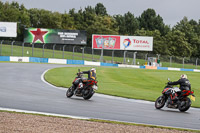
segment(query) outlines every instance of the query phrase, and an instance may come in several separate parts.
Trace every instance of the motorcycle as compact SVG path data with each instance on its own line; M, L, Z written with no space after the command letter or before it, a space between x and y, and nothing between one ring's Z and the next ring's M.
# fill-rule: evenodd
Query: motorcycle
M77 78L76 76L73 82L72 81L72 86L69 88L68 89L66 93L66 96L69 98L73 96L74 95L79 96L77 97L82 97L86 100L90 99L98 88L97 83L97 81L95 80L90 80L82 76L84 75L81 72L80 74L80 69L78 69ZM79 83L77 86L75 82L79 80L82 80L82 83ZM80 89L81 88L83 89Z
M187 96L191 95L191 98L194 102L195 100L195 98L194 91L189 90L185 90L181 91L178 87L173 87L172 85L168 85L168 83L164 88L163 92L162 90L162 95L160 97L159 96L155 102L155 108L158 109L162 109L160 108L164 107L165 103L167 103L166 107L168 108L179 109L179 111L183 112L187 111L190 107L191 105L191 101L189 97ZM177 95L177 98L174 102L172 99L174 95ZM183 95L180 93L184 92L184 94ZM170 81L169 77L168 80L169 81Z

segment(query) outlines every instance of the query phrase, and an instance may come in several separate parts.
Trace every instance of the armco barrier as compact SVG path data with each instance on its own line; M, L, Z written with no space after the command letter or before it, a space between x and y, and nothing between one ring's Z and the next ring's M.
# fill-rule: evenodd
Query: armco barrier
M10 56L0 56L0 61L10 61Z
M157 67L158 70L168 70L168 68L166 67Z
M187 69L181 68L180 71L195 71L192 69Z
M168 67L168 70L180 71L180 68L172 68Z
M48 61L48 63L63 64L67 64L67 60L65 59L59 59L49 58Z
M18 57L10 56L10 61L21 62L29 62L29 57Z
M84 65L84 60L67 60L67 64L75 64Z
M47 63L64 64L75 64L80 65L97 66L106 66L117 67L124 68L122 67L132 68L149 69L163 70L167 70L182 71L187 71L200 72L200 70L198 69L189 69L179 68L163 67L158 67L144 66L130 65L118 64L106 63L100 62L96 62L80 60L71 60L63 59L47 58L30 57L23 57L7 56L0 56L0 61L8 61L25 62L32 62L43 63Z
M111 66L118 67L118 64L106 63L101 62L100 65L101 66Z
M44 63L48 63L48 58L41 58L33 57L29 57L29 61L31 62Z
M94 62L88 61L84 61L84 65L99 66L100 66L100 62Z
M118 64L118 67L123 67L136 68L140 68L140 66L134 65L130 65Z

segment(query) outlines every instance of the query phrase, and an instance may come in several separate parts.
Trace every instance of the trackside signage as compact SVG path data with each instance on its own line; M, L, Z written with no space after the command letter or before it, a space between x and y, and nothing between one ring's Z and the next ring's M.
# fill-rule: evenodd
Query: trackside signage
M17 23L15 22L0 22L0 37L17 37Z
M153 37L139 36L122 36L104 35L93 35L92 43L92 47L95 49L106 49L123 50L127 50L144 51L153 51Z
M74 30L69 30L53 29L35 28L28 28L25 30L24 37L24 42L27 43L48 43L65 44L73 44L86 45L87 40L86 31Z

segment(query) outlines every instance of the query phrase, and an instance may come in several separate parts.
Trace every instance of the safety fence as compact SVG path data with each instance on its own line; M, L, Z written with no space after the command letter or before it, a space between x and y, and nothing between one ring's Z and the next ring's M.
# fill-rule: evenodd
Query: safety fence
M125 68L123 67L132 68L149 69L163 70L167 70L182 71L187 71L200 72L200 70L196 69L191 69L177 68L163 67L147 66L130 65L120 64L107 63L101 62L96 62L81 60L71 60L63 59L47 58L31 57L23 57L7 56L0 56L0 61L4 61L19 62L28 62L45 63L62 64L70 64L79 65L96 66L103 66L118 67Z
M113 50L97 49L93 49L89 47L73 45L48 44L28 44L21 42L20 42L1 40L0 43L0 56L12 56L29 57L50 58L64 59L71 60L84 60L96 62L109 63L115 64L134 65L143 66L148 64L149 66L149 59L150 57L158 59L160 61L158 65L156 66L167 67L181 68L190 69L200 69L200 61L196 58L181 57L171 56L156 54L152 54L152 52L129 51Z

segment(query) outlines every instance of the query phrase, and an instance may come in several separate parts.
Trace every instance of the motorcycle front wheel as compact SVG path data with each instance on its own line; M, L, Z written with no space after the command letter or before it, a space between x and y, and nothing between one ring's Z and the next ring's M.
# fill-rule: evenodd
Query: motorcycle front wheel
M181 101L178 107L181 112L185 112L186 111L190 108L191 104L191 102L190 98L186 97L188 98L184 101Z
M164 106L166 101L164 96L160 96L160 98L159 96L155 102L155 107L156 109L160 109Z
M66 96L69 98L73 96L74 92L73 94L73 87L71 85L70 89L69 87L66 93Z
M94 91L92 87L90 87L86 89L83 91L83 98L86 100L90 99L93 95L94 93Z

